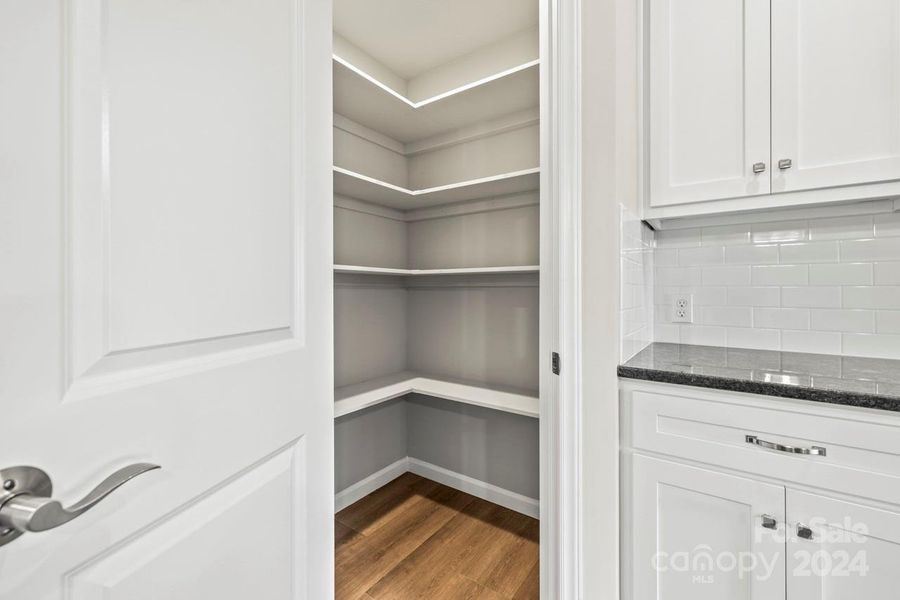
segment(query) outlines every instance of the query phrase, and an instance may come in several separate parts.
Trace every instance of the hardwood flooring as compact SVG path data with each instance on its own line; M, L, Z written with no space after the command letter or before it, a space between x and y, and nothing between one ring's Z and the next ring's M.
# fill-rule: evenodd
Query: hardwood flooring
M336 600L535 600L539 598L538 521L510 510L410 473L407 473L338 513L335 524L336 562Z

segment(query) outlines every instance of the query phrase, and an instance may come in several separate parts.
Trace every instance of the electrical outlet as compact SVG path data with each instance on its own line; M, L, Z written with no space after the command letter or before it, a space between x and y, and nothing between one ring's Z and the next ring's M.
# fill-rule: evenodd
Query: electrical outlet
M672 297L672 317L671 321L677 323L693 323L693 299L692 295L677 295Z

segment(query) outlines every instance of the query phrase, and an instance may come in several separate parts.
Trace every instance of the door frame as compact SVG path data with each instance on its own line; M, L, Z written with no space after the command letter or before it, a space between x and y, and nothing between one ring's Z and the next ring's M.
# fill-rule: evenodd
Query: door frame
M541 118L541 366L540 370L541 518L541 598L559 600L591 599L618 600L620 592L619 400L616 368L619 362L620 225L623 208L639 215L639 80L640 0L540 0ZM550 352L561 354L560 375L551 374Z
M577 267L579 230L578 182L580 169L578 135L578 101L573 84L577 86L577 12L573 3L565 3L560 0L540 0L540 268L541 272L540 293L540 583L541 598L573 600L579 597L577 582L580 570L579 549L579 503L575 491L578 481L580 449L580 395L577 387L580 344ZM560 354L559 375L552 373L550 362L553 351Z

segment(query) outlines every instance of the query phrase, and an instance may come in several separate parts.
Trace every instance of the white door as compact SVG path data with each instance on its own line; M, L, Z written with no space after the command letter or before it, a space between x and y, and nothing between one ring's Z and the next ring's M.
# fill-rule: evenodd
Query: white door
M332 510L330 4L323 0L0 0L0 461L0 474L20 465L39 467L52 478L52 496L68 508L118 468L134 463L156 463L162 469L139 475L73 521L42 533L25 533L0 547L0 597L4 600L169 600L324 599L332 596ZM23 492L28 481L4 479L4 488ZM41 510L41 526L66 513Z
M892 599L897 597L900 587L900 513L881 510L822 496L789 490L787 492L787 512L790 536L788 545L787 594L791 600L817 600L853 598Z
M769 0L654 0L646 3L649 26L649 163L650 205L656 207L719 199L767 194L770 190Z
M772 0L772 132L773 192L788 191L900 179L900 0Z
M784 488L748 479L666 461L635 455L633 459L632 520L633 537L631 586L634 600L776 600L785 598L784 543Z

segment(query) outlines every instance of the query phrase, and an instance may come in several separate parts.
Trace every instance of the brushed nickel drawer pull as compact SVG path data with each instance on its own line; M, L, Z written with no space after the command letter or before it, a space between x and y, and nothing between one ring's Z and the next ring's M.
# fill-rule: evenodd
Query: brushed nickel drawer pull
M748 435L744 437L746 442L763 448L791 454L805 455L826 456L826 450L824 447L812 446L808 448L789 446L763 440L760 439L756 436Z

